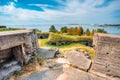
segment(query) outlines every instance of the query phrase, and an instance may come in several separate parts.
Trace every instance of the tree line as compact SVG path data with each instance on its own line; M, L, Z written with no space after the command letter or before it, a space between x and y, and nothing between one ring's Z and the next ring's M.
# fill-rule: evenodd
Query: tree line
M72 28L74 27L68 28L67 26L63 27L61 27L60 31L57 30L54 25L51 25L50 29L49 27L49 32L51 32L63 34L63 33L69 35L77 35L81 36L82 35L93 36L95 32L102 33L108 33L103 29L96 29L98 30L92 29L92 31L90 31L88 27L85 31L83 28L84 27L79 26L81 27L76 27Z

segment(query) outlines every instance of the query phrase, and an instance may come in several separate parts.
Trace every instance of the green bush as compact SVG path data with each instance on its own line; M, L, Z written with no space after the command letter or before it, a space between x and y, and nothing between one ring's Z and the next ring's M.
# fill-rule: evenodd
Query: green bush
M62 41L66 42L71 40L71 38L63 36L58 34L52 33L51 32L48 40L48 42L64 42Z
M49 42L54 42L52 43L59 42L72 42L85 41L89 41L93 40L93 37L89 36L67 36L53 33L50 33L50 35L48 41Z

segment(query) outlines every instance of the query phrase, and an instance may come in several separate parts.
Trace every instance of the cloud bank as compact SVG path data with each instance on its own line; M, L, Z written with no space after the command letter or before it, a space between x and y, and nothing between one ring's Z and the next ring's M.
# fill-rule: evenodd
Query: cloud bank
M86 24L86 23L90 24L95 23L101 24L108 23L120 23L120 14L118 14L120 11L120 4L119 6L120 0L114 0L107 2L109 1L103 0L64 0L66 1L61 0L57 0L55 1L59 4L58 6L47 4L26 4L32 7L33 6L37 7L42 9L42 11L36 10L27 9L20 7L16 7L18 1L20 0L15 0L11 2L8 2L8 4L0 6L0 24L42 24L50 24L48 23L56 24L61 23L65 24L74 23Z

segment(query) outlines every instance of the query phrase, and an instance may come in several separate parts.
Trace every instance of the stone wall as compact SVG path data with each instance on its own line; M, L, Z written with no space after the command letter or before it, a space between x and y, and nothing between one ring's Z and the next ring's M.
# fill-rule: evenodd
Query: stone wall
M94 58L93 64L91 70L91 71L101 73L106 75L109 76L120 79L120 36L107 34L95 34L94 39L94 47L96 51L95 60Z
M46 33L42 32L44 33L40 32L42 33L37 33L38 39L42 39L47 38L49 37L49 33Z
M11 56L10 54L14 55L15 56L19 54L22 54L20 55L24 54L24 57L28 55L32 55L32 54L36 53L36 52L38 48L37 39L37 35L36 35L34 30L17 30L15 31L10 31L0 32L0 62L1 62L5 61L3 60L6 59ZM20 52L17 51L21 50L20 51Z

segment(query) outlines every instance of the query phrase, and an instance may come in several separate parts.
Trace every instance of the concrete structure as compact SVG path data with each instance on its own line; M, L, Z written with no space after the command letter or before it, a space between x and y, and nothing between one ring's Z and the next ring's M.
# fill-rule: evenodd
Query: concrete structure
M93 61L87 58L82 52L78 51L72 51L67 54L65 54L64 59L66 59L67 63L61 67L61 65L56 67L57 63L49 65L52 66L52 69L43 69L43 70L28 77L21 79L22 80L27 80L31 79L32 80L120 80L120 36L113 35L107 34L95 34L94 39L94 45L96 52L95 59ZM59 60L58 62L60 62ZM64 62L63 60L62 62ZM51 63L50 61L49 63Z
M49 37L49 33L47 32L40 32L42 33L37 33L38 39L42 39L47 38Z
M88 71L91 65L91 63L92 61L85 56L84 53L76 51L72 51L70 52L65 55L66 59L68 59L71 65L74 66L79 67L77 68L81 69L85 71Z
M91 71L92 70L94 72L96 72L104 74L108 76L110 76L114 78L118 78L118 80L120 80L120 36L107 34L95 34L94 39L94 45L96 52L95 58L93 63Z
M25 55L26 56L30 54L31 55L36 52L37 48L38 48L37 41L37 37L34 30L17 30L15 31L10 31L0 32L0 63L2 59L2 61L3 61L8 58L12 56L13 53L14 55L14 57L18 57L18 55L21 56L19 55L23 55L23 59L24 57L26 61Z
M48 59L58 57L56 56L60 54L60 53L58 49L47 47L41 47L40 49L39 47L39 52L41 57L44 58Z
M0 32L0 71L1 77L0 75L0 80L9 75L5 73L8 72L6 73L11 73L16 70L20 69L20 67L16 67L15 64L16 66L18 62L20 66L24 66L22 65L27 64L34 54L37 52L38 48L37 36L35 32L35 30L17 30L13 31L8 31ZM14 69L11 68L13 67ZM8 69L10 70L5 70ZM14 65L11 65L12 64Z

